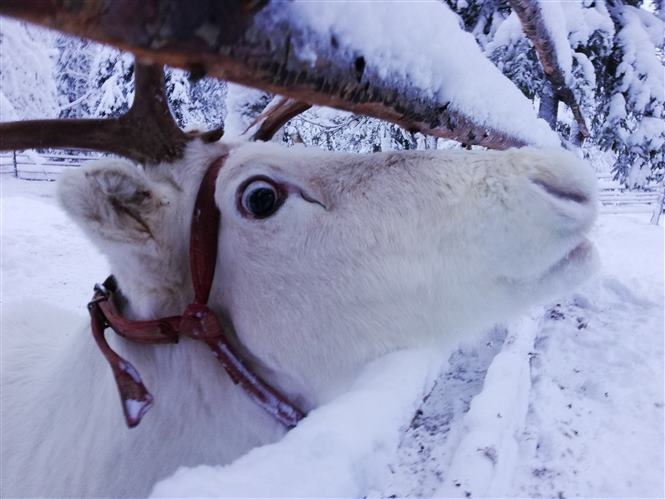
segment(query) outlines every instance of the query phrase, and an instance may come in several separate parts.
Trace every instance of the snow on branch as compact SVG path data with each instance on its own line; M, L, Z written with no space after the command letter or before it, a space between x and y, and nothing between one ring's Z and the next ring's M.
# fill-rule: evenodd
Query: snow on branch
M499 149L527 144L556 146L558 139L543 120L538 120L530 103L483 55L472 36L462 30L455 15L443 3L347 3L238 1L224 2L196 0L193 5L175 0L146 0L138 4L133 0L71 2L63 0L8 0L0 4L0 13L103 42L134 52L139 58L192 70L285 96L302 102L333 107L390 121L410 130Z
M510 0L509 3L519 18L525 34L533 44L545 74L552 87L554 94L570 108L579 127L579 132L584 139L590 135L579 104L568 82L572 63L572 56L566 36L565 20L558 4L550 4L536 0Z

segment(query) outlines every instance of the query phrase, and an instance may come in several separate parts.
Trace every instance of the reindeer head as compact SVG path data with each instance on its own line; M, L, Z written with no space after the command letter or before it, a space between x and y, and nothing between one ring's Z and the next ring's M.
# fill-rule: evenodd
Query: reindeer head
M217 179L215 201L221 212L218 258L210 305L232 323L239 342L278 383L317 401L328 395L340 379L371 358L394 349L426 343L495 322L528 305L574 285L589 275L595 252L584 237L595 217L595 178L589 167L565 151L524 149L501 152L403 152L357 155L302 148L288 149L271 144L215 145L194 143L178 164L164 164L145 171L116 160L102 161L64 177L59 196L66 209L107 256L129 303L128 312L141 319L179 313L193 297L187 255L191 214L198 185L208 165L218 155L230 153Z

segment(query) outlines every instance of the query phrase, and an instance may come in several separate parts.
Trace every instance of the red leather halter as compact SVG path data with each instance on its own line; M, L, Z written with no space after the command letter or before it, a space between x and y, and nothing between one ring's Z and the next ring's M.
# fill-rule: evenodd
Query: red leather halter
M151 405L153 398L144 385L136 369L128 362L111 349L104 336L105 329L109 327L122 337L138 343L177 343L180 335L202 341L207 344L233 381L241 386L252 399L286 427L292 428L304 417L304 413L291 404L275 389L252 372L245 364L229 342L214 313L207 305L215 268L220 214L214 200L215 185L218 174L228 156L223 156L214 160L206 172L199 189L192 217L189 252L190 268L195 295L194 302L187 306L182 315L146 321L134 321L125 319L116 306L113 296L118 294L117 283L112 275L103 284L95 286L95 293L88 306L91 317L92 334L101 351L111 366L118 387L126 421L129 427L137 426Z

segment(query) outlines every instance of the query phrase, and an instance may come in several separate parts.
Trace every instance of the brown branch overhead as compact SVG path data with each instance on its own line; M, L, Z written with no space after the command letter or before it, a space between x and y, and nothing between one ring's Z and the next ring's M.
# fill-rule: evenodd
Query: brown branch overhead
M170 111L165 90L163 66L144 64L136 62L135 67L135 96L131 107L127 112L119 117L102 119L68 119L34 120L5 123L0 123L0 150L39 148L67 148L92 150L108 152L129 158L140 163L154 164L164 160L171 160L181 156L187 143L198 135L204 140L216 140L221 134L218 130L199 135L184 133L177 125Z
M404 78L400 82L390 81L382 75L381 68L366 61L360 47L343 47L335 37L328 39L279 15L281 7L278 3L262 10L266 1L239 0L224 2L213 0L196 0L192 3L179 0L88 0L81 2L66 0L0 0L0 13L113 45L132 52L143 59L192 70L313 104L329 106L390 121L409 130L498 149L524 145L529 141L503 131L479 125L474 117L457 109L448 101Z
M520 20L525 34L534 45L545 74L551 85L556 96L570 108L579 127L580 134L585 138L589 137L589 132L583 114L572 90L567 84L565 75L557 60L556 46L546 25L543 13L537 0L508 0Z

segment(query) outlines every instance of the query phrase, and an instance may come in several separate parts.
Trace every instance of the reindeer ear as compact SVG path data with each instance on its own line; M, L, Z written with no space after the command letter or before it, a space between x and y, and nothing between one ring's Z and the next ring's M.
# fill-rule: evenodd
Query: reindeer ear
M92 237L98 237L108 241L132 243L143 242L154 238L157 226L162 218L162 213L168 201L155 182L147 178L143 171L131 163L120 160L101 160L90 164L80 170L69 172L60 179L58 192L61 204L71 217Z

